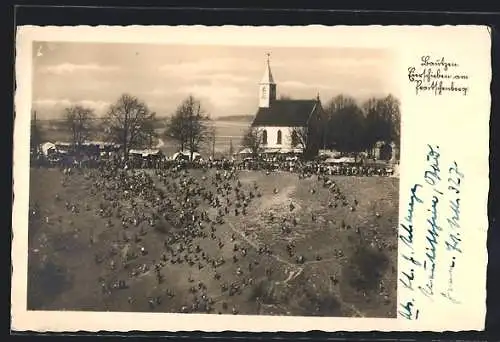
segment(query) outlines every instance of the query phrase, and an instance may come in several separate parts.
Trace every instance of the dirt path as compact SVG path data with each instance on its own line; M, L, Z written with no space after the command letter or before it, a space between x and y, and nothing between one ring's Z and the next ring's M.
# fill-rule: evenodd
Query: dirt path
M298 265L275 254L272 254L268 256L286 267L285 272L286 275L283 280L274 281L276 285L287 285L291 282L299 277L307 268L309 266L316 264L338 261L338 258L328 258L320 260L313 260L305 262L303 265ZM258 203L258 210L260 211L283 206L287 206L290 200L290 196L294 193L297 187L292 185L280 188L278 193L271 196L265 201ZM237 222L230 222L236 218L229 215L225 221L226 228L238 235L241 239L254 249L257 250L261 247L259 242L246 235L243 229L239 228ZM332 290L342 302L345 307L356 317L364 317L365 315L358 309L350 303L343 301L337 288L332 289ZM153 176L155 187L164 188L163 184L159 180L156 176ZM152 273L151 269L137 277L138 280ZM224 298L224 295L217 294L213 298L217 300Z
M268 211L269 209L280 208L289 205L290 201L290 195L295 192L296 187L295 185L291 185L282 189L278 189L278 193L277 193L272 196L266 197L260 200L259 207L259 211ZM300 210L300 208L296 202L297 210Z
M276 285L288 284L291 281L295 279L303 272L305 267L311 264L324 262L336 260L336 258L332 258L318 261L312 261L306 262L304 266L300 267L285 260L276 255L272 254L271 257L277 261L286 264L296 271L290 271L287 278L285 280L276 282ZM227 222L230 228L235 232L240 235L242 239L255 248L258 249L258 246L256 242L246 237L244 233L239 229L235 227L231 222ZM358 317L364 317L366 316L353 305L345 302L342 302Z
M299 267L298 271L294 272L293 271L289 273L288 277L283 281L282 282L280 281L276 282L276 284L288 284L288 282L294 279L295 279L303 272L304 268L305 267Z
M254 241L245 236L245 234L239 229L235 227L232 223L228 222L227 223L232 230L236 233L240 235L242 239L256 249L260 249L259 248L258 244ZM272 254L269 256L281 263L283 263L293 268L294 268L298 266L288 261L283 259L276 255Z

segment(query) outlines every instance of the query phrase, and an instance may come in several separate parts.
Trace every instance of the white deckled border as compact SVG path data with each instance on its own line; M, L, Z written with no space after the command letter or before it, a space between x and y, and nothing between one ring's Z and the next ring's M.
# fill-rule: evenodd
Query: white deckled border
M109 26L43 27L25 26L18 29L16 51L16 74L17 89L15 99L16 115L14 133L14 189L13 226L12 329L44 331L127 331L131 330L154 331L245 331L254 332L277 331L349 331L480 330L484 327L487 253L486 248L488 176L489 121L490 101L489 85L491 77L490 58L490 38L486 27L474 26L341 26L333 27L313 25L264 27L242 26L176 26L172 27L148 26L113 27ZM448 154L462 161L471 184L464 189L467 206L463 208L463 224L471 231L464 243L467 250L467 272L461 275L462 289L469 295L463 306L454 310L448 306L429 304L433 314L427 314L417 321L398 319L248 316L185 314L78 312L62 311L56 312L26 311L27 273L27 242L29 182L29 135L31 104L32 41L99 42L158 44L188 44L209 45L331 47L385 48L393 51L398 61L394 66L394 76L402 90L402 142L400 212L406 209L409 187L421 173L423 166L419 158L428 140L437 141ZM464 62L470 77L471 94L465 108L471 116L456 118L457 113L464 113L464 104L451 98L440 99L415 96L413 88L407 83L406 68L417 62L422 54L442 54ZM470 139L464 139L464 132L469 132Z

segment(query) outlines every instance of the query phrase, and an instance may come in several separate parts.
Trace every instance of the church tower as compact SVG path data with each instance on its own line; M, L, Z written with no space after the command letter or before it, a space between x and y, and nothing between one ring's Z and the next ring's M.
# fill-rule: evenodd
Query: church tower
M276 84L274 81L271 70L269 59L270 55L268 52L267 57L266 66L263 77L259 85L259 108L269 108L272 101L276 99Z

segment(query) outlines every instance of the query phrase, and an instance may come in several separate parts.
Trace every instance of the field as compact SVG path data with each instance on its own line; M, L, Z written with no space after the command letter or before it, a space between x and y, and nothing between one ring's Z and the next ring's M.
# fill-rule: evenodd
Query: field
M110 311L197 312L232 314L300 315L376 317L396 317L396 296L398 179L373 177L329 177L336 187L326 185L315 177L300 179L296 174L240 171L236 179L225 182L233 188L247 195L253 194L245 213L235 211L236 195L232 190L225 197L230 208L222 222L212 225L213 238L197 235L187 247L168 238L179 232L171 220L161 219L154 229L145 224L122 226L120 217L135 210L147 215L155 209L155 204L145 199L140 189L134 196L125 197L120 190L118 207L109 218L98 215L99 209L110 194L91 171L77 172L66 178L59 169L32 169L31 170L30 208L38 207L36 215L30 215L29 241L28 308L32 310L87 310ZM198 189L214 190L219 184L214 178L214 171L190 170L187 175L166 182L149 170L153 189L160 189L176 202L180 200L179 185L186 179L193 179ZM217 211L201 199L199 195L191 195L190 200L199 202L199 209L206 210L213 222ZM127 284L122 288L112 288L121 279ZM292 243L294 254L287 253L287 245ZM213 265L213 260L223 260L224 264ZM161 264L160 271L155 272L154 264ZM208 225L200 230L211 234ZM68 210L74 203L78 210ZM226 284L236 284L228 290ZM136 255L130 261L127 255ZM265 245L269 253L262 250Z
M211 156L213 147L216 155L224 155L228 157L230 142L232 142L235 153L241 144L241 140L245 131L249 126L251 122L243 121L232 121L216 120L212 122L215 128L215 147L210 142L202 146L201 152L203 156ZM161 140L159 147L166 155L170 156L179 150L176 142ZM161 128L157 130L158 135L164 130Z

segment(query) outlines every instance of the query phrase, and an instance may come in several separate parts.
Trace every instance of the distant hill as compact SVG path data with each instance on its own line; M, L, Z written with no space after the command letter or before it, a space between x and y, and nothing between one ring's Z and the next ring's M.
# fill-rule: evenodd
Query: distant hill
M217 118L216 120L219 121L234 121L247 122L252 121L252 120L254 117L254 115L231 115L229 116L222 116Z

